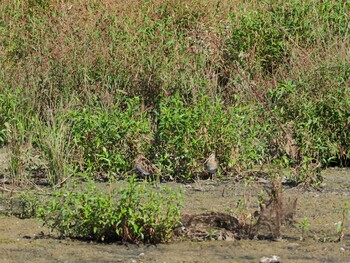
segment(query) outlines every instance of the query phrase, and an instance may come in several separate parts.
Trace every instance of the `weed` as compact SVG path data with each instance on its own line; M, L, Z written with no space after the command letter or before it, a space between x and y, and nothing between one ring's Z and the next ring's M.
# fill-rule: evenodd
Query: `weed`
M77 163L82 169L94 174L108 175L109 174L123 175L132 169L133 161L138 153L147 152L152 140L151 128L151 124L146 113L142 112L139 98L127 99L123 104L112 107L107 110L97 107L93 112L84 107L81 111L70 111L64 119L68 118L71 121L67 124L71 131L71 140L77 151L75 155L81 156Z
M342 241L344 237L344 233L346 229L345 225L348 218L350 218L350 207L348 202L347 202L343 204L341 210L340 208L341 217L341 221L339 221L336 225L336 232L338 236L337 242L338 241Z
M304 241L305 239L305 235L310 229L310 225L309 218L305 217L300 221L301 222L293 225L301 231L300 241Z
M1 205L3 208L1 212L9 216L15 216L22 219L27 218L31 218L36 216L38 207L43 200L42 196L38 195L35 191L23 191L23 192L11 194L11 196L4 196L1 201Z
M106 241L121 240L131 242L146 242L155 243L168 241L172 237L173 230L179 221L180 193L171 193L170 190L164 189L158 192L147 188L146 184L137 184L133 177L128 182L127 187L119 190L102 191L97 188L96 184L91 181L82 189L76 188L63 190L56 192L51 200L41 206L37 215L50 229L58 231L60 235L68 237Z

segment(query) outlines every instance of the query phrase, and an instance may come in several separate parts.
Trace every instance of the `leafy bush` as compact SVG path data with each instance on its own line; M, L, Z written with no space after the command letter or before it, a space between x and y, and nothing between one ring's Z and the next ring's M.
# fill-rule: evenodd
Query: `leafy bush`
M1 104L0 111L0 146L7 143L10 135L8 133L6 125L12 120L17 117L16 112L20 107L21 103L20 94L21 90L14 91L14 92L4 87L0 87L0 106Z
M249 67L254 67L258 70L262 67L264 71L273 73L279 65L283 62L287 54L284 32L279 28L273 25L273 14L269 11L258 10L247 13L240 17L238 22L233 28L230 39L228 40L226 44L228 48L228 57L225 59L236 61L245 66L245 70L249 70ZM235 20L234 18L232 24Z
M157 116L157 127L154 151L155 162L170 174L183 180L192 179L203 172L203 164L211 152L216 152L220 160L220 166L225 170L232 168L248 168L255 164L260 163L267 157L264 148L266 148L266 126L256 116L256 108L248 105L238 104L231 107L224 107L223 103L218 99L211 99L206 96L200 96L192 101L191 103L187 103L177 95L161 101L159 112Z
M75 110L68 113L64 118L69 120L69 124L71 131L72 140L75 144L77 151L76 156L81 156L81 159L77 161L85 170L94 174L123 174L132 169L134 157L140 152L145 152L150 145L148 144L152 138L151 127L151 122L146 112L142 112L141 107L140 99L136 98L132 99L128 99L120 105L116 105L106 109L96 106L90 108L84 107L81 111Z
M291 129L299 146L302 157L307 157L324 165L328 165L333 163L337 163L345 165L349 158L350 154L350 141L346 133L348 129L350 100L348 89L344 81L349 79L350 73L348 63L338 63L331 66L328 61L326 65L319 65L319 72L308 72L306 79L293 82L281 83L274 89L269 90L268 100L275 113L283 123L292 125ZM327 88L329 86L333 87L331 89ZM319 83L323 83L321 87Z
M172 192L167 189L162 189L158 191L151 189L145 184L140 184L136 183L135 178L130 178L126 187L119 190L114 189L108 192L97 188L96 184L91 181L89 181L86 187L62 190L54 193L53 199L39 207L38 216L50 229L58 231L60 235L68 237L97 240L100 241L110 241L121 240L131 242L146 242L155 243L168 241L172 236L174 227L179 223L181 198L181 194Z
M10 216L15 216L22 219L27 218L31 218L36 216L38 205L39 207L43 200L42 196L38 195L36 191L23 191L10 196L4 196L6 195L1 196L0 200L0 204L3 208L0 212L0 214L4 214Z

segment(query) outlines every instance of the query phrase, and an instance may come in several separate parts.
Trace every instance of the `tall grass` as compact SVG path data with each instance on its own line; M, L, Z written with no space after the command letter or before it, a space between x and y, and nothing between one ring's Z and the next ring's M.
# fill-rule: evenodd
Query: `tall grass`
M216 152L224 175L235 171L239 172L257 165L279 165L298 169L298 177L305 180L313 174L300 175L310 168L332 164L349 165L350 143L348 136L350 104L349 83L350 68L349 39L349 22L350 4L346 1L324 1L320 3L312 0L269 3L235 0L218 2L208 1L71 1L37 0L17 1L3 0L0 5L0 143L12 149L11 168L16 178L21 178L29 168L21 149L31 149L31 155L38 154L49 171L51 183L57 183L72 171L83 170L93 174L123 176L132 170L134 157L141 152L162 170L163 175L187 180L202 174L204 160L210 152Z

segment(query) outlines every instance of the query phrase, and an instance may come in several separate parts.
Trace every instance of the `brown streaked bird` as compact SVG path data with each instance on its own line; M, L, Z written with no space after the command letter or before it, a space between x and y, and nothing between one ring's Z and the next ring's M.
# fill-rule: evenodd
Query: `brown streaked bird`
M136 157L135 162L135 167L138 172L142 177L146 179L147 178L150 176L156 175L159 173L159 169L148 160L143 154L140 154Z
M214 153L210 154L210 155L205 162L206 164L207 171L209 172L211 176L215 175L218 169L219 164L217 159L216 158L215 153Z

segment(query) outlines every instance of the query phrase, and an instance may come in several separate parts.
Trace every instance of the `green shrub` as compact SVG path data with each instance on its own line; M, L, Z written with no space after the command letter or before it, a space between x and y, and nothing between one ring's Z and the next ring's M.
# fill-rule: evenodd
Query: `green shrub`
M283 124L292 124L291 128L294 133L294 137L299 145L302 158L306 157L313 161L319 162L323 165L327 165L336 163L345 165L350 155L349 149L350 145L350 140L346 134L348 129L349 118L350 96L346 82L350 75L348 63L340 63L339 61L334 65L320 65L318 72L310 72L306 73L305 77L297 82L280 83L276 88L269 90L268 100L275 113Z
M100 241L112 241L121 240L131 242L146 242L155 243L168 241L172 236L174 227L179 223L181 197L180 193L176 193L172 192L168 189L161 189L156 191L148 187L146 183L138 184L132 177L125 188L106 191L98 189L95 183L90 180L85 187L62 190L55 192L53 198L48 202L40 207L38 216L51 230L57 230L60 235L67 237L97 240Z
M266 157L266 144L264 136L266 136L266 127L256 116L256 108L252 106L241 104L225 107L223 103L218 99L211 99L206 96L200 96L190 103L186 103L178 94L161 102L157 119L158 124L155 139L154 156L154 160L161 167L171 175L182 180L190 180L194 179L203 172L204 162L211 152L215 152L220 160L220 166L225 170L232 168L248 168L255 164L261 163Z
M0 204L2 207L0 214L4 214L8 216L15 216L22 219L27 218L31 218L35 217L37 212L37 208L39 207L43 200L42 196L38 195L38 193L34 191L22 191L24 192L19 192L11 196L3 195L0 199Z
M8 129L9 122L13 121L14 119L19 117L18 115L18 111L19 111L21 107L20 106L23 102L20 97L21 91L19 90L12 91L4 87L0 87L0 146L1 146L7 143L9 139L10 135Z
M232 21L233 27L230 38L226 42L227 49L226 58L228 61L232 60L237 62L241 65L249 72L258 72L261 68L267 73L273 73L278 68L280 64L284 62L288 54L286 47L285 35L281 28L275 23L273 11L260 7L255 10L247 12L242 12L238 18L233 13Z
M94 174L123 174L129 171L133 168L133 161L137 154L146 152L152 137L151 123L149 117L146 112L142 112L140 98L128 99L119 105L112 106L106 109L97 105L89 107L84 107L81 111L77 110L71 111L62 118L69 119L68 127L70 127L72 140L77 150L76 156L81 156L77 162L85 170Z

